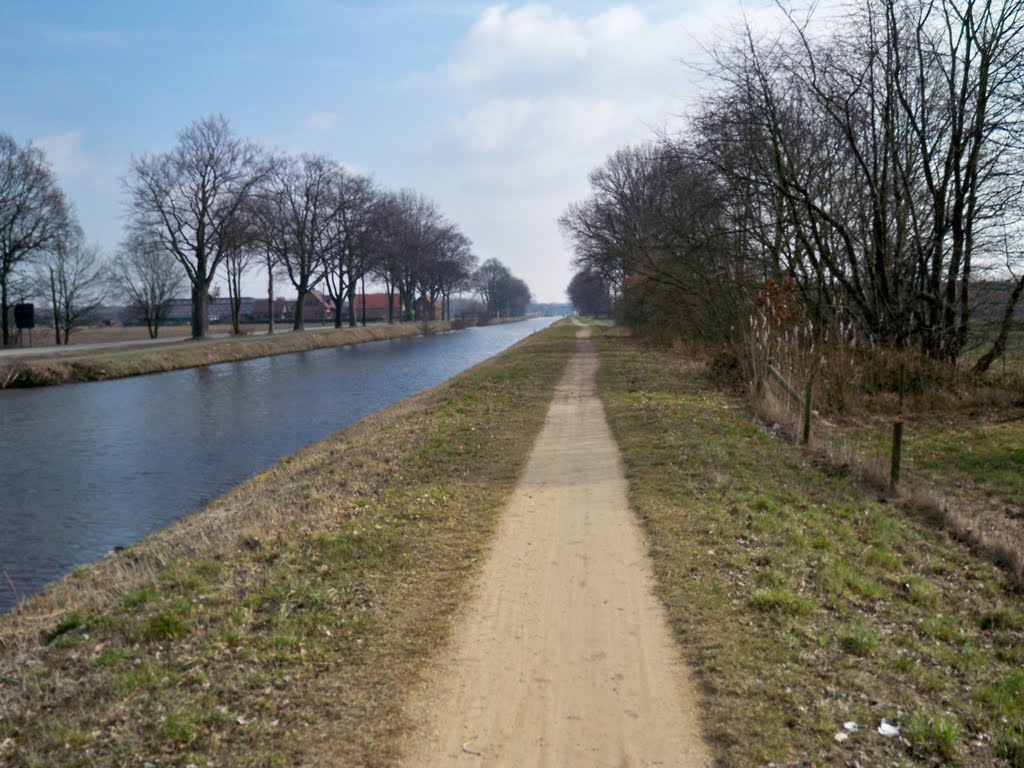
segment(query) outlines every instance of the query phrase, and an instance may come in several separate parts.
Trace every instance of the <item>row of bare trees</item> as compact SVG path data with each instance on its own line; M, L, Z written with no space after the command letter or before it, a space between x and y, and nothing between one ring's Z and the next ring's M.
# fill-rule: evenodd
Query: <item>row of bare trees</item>
M804 313L816 329L837 328L867 340L898 348L913 347L934 358L954 362L964 354L974 328L979 286L997 280L1004 286L994 339L975 366L984 371L1002 352L1024 285L1024 254L1021 250L1024 125L1024 0L860 0L829 23L783 11L783 29L768 36L749 28L716 46L709 73L716 84L682 132L646 146L622 149L591 174L592 196L566 210L560 224L574 248L578 269L615 289L631 322L714 340L727 340L745 326L744 317L768 281L791 283Z
M484 305L488 318L503 318L520 317L525 314L527 305L532 301L531 293L526 283L521 279L513 275L506 266L496 259L489 259L482 264L473 277L474 286Z
M66 343L73 328L86 321L104 297L114 294L133 308L155 339L173 300L185 290L190 291L192 336L208 334L209 303L218 280L227 283L234 327L239 332L243 276L257 265L266 271L270 328L273 332L274 281L287 281L297 294L293 327L301 330L306 296L317 287L333 302L336 326L357 324L356 297L369 281L399 296L397 318L395 302L388 301L388 320L450 318L452 295L476 288L493 317L524 312L530 291L493 259L478 270L470 239L429 200L413 190L389 191L321 154L287 155L271 152L234 135L223 116L197 120L181 131L174 149L133 159L126 183L128 217L125 238L113 257L104 261L97 247L88 244L42 151L0 133L0 308L4 345L12 343L11 306L22 301L43 299L51 306L57 343Z
M215 278L226 276L237 331L242 274L257 262L267 269L271 305L274 276L284 276L297 293L294 328L302 329L304 298L319 285L335 304L335 323L340 327L346 302L350 326L357 323L354 298L367 279L384 284L389 295L396 292L407 316L417 307L431 320L439 304L447 315L452 294L469 286L476 263L470 240L428 199L413 191L392 192L378 189L369 178L352 172L324 155L285 156L268 152L232 133L225 118L217 116L196 121L179 133L177 146L170 151L134 159L128 181L131 232L128 249L131 253L170 253L182 267L191 289L193 337L203 337L207 332L208 300Z

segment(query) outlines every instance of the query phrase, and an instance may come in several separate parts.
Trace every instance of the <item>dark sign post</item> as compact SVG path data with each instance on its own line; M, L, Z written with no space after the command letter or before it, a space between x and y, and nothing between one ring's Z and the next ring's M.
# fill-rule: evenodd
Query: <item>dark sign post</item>
M32 345L32 330L35 324L34 304L30 303L22 303L14 305L14 312L15 324L18 330L29 329L30 348Z

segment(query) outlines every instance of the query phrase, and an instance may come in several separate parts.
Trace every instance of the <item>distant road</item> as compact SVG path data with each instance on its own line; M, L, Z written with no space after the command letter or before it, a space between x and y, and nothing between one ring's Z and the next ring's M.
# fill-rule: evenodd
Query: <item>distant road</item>
M105 349L118 349L150 345L153 346L176 342L194 341L189 336L171 336L154 339L144 339L85 343L62 346L53 345L29 347L0 347L0 359L17 357L44 358L68 358ZM210 334L203 341L231 338L233 334L220 332ZM335 330L333 325L308 326L304 332ZM245 336L265 335L268 331L263 330L245 330ZM283 330L276 330L275 334L292 333L291 327Z
M64 346L8 347L0 347L0 358L19 357L68 357L79 353L100 350L106 348L112 349L137 346L152 345L184 341L188 337L167 337L163 338L74 344Z

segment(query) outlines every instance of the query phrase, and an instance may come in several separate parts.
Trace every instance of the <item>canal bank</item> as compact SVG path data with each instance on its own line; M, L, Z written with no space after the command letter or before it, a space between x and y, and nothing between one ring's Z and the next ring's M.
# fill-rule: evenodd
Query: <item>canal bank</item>
M19 598L120 546L129 545L191 513L278 461L392 404L435 385L500 352L551 321L538 319L519 323L271 356L118 380L0 392L0 431L9 449L0 465L0 530L17 534L0 537L0 614Z
M556 383L575 345L573 327L563 322L439 387L409 399L277 464L179 524L70 577L0 620L0 759L10 765L133 764L173 765L394 764L397 735L409 726L401 705L425 658L448 637L450 619L467 594L468 584L543 422Z
M289 331L271 335L234 336L226 338L192 339L161 341L140 345L136 342L79 350L74 347L46 348L38 353L15 350L18 354L6 354L0 349L0 389L35 387L116 379L298 352L351 345L370 341L403 338L452 330L453 324L444 320L427 323L378 324L362 327L331 329L316 328L303 331Z

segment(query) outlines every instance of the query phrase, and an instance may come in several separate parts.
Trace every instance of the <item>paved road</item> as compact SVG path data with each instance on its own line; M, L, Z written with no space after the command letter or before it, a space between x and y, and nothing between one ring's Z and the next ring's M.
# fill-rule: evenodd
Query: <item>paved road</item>
M107 349L118 349L145 346L158 346L169 343L190 341L190 337L174 336L161 338L74 344L59 347L54 345L27 347L0 347L0 361L6 358L63 359L76 357ZM234 337L227 333L216 333L205 338L208 342ZM333 325L319 326L308 326L304 332L334 330ZM267 330L246 330L246 336L265 335ZM292 332L290 328L274 331L278 335ZM52 335L52 330L40 329Z

